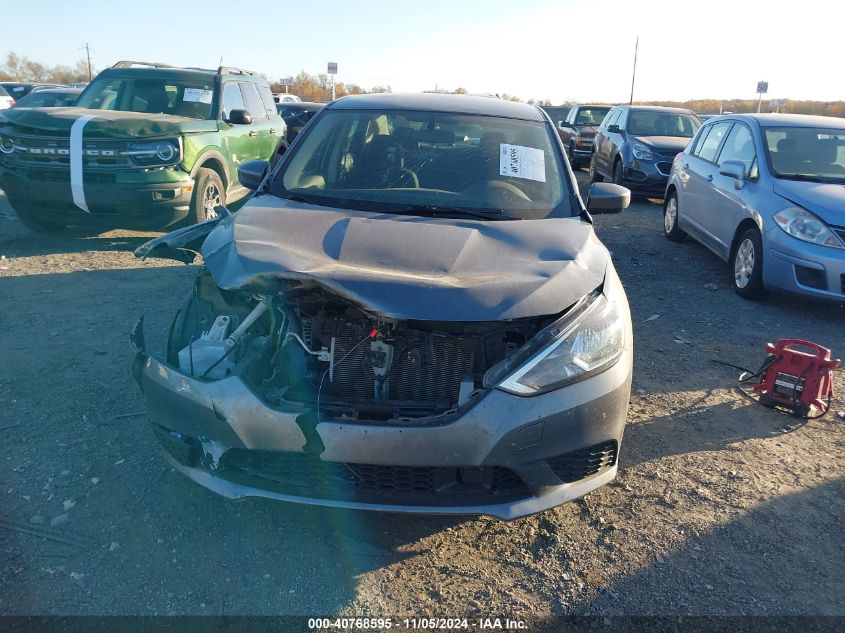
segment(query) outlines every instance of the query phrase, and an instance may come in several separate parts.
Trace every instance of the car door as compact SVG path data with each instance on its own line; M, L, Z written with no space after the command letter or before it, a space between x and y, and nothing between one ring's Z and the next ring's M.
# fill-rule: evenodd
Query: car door
M737 226L746 218L753 217L747 201L752 200L758 186L757 171L757 153L750 128L742 122L736 122L722 144L717 160L717 167L706 202L708 212L702 214L701 221L702 227L723 258L727 260L730 255L730 249ZM739 161L745 166L745 180L740 180L721 174L720 171L726 161Z
M274 125L271 121L268 113L255 84L250 82L240 82L240 87L246 108L252 119L249 132L250 142L247 150L250 160L260 159L268 160L275 149L274 136L270 131ZM280 127L276 122L275 126Z
M678 214L682 220L679 225L706 246L719 252L717 245L704 227L704 217L711 212L712 199L711 195L712 183L718 171L716 160L723 141L733 124L733 121L721 121L705 126L709 129L703 131L701 139L695 145L690 153L684 157L681 167L685 175L681 189L678 194Z
M574 132L574 128L573 124L578 108L574 108L569 111L566 118L562 123L559 129L559 134L564 145L569 150L569 144L572 140Z
M594 143L594 156L595 166L598 173L608 177L610 176L610 169L609 165L610 159L610 154L613 146L608 129L611 125L617 124L621 111L617 109L610 111L602 123L599 132L596 136Z
M222 93L222 119L221 130L223 134L223 142L226 146L226 154L229 159L230 172L236 175L238 165L253 158L251 153L254 149L253 136L249 132L253 132L252 125L233 124L229 122L229 115L231 111L236 109L245 110L246 107L239 83L235 81L228 81L223 84Z

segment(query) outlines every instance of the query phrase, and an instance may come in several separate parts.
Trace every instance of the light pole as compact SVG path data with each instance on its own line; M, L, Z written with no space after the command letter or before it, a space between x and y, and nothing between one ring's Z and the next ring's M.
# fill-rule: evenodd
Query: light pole
M632 75L631 92L630 97L629 104L633 104L634 87L636 72L637 61L638 47L638 35L635 44L635 51L633 69Z

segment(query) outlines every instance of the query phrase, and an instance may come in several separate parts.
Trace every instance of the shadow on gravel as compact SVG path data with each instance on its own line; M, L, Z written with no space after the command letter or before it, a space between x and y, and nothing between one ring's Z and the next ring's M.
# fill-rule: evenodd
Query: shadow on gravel
M55 234L39 234L22 230L15 236L0 241L0 248L5 256L19 257L99 251L132 251L155 235L131 236L111 236L94 234L77 230L70 229L66 232Z
M750 439L766 439L780 437L806 424L804 420L768 409L750 401L738 407L735 402L706 403L712 392L708 392L692 403L677 411L626 426L620 457L621 469L634 468L646 462L670 456L705 451L718 451Z
M845 613L842 598L845 593L845 546L841 518L836 511L845 495L845 479L839 478L805 491L781 496L699 537L689 538L681 548L668 555L653 558L648 566L605 587L599 594L576 603L572 612L585 614L674 616L679 615L840 616L839 625L829 622L831 630L841 630L841 618ZM742 630L753 623L752 619L733 618L723 630ZM784 626L779 630L818 630L815 622L798 622L795 628ZM772 568L779 568L782 572L772 576Z

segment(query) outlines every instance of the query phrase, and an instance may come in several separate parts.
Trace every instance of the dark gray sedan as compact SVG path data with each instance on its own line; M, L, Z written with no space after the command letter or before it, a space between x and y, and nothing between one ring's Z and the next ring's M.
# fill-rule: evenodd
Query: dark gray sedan
M583 495L615 477L631 384L632 336L628 302L606 249L596 237L588 211L617 212L629 204L629 191L611 184L593 185L585 209L553 124L539 108L495 99L457 95L372 95L341 98L322 109L269 174L264 160L241 165L240 181L257 192L238 213L176 231L143 245L136 254L189 260L200 250L206 262L172 325L165 359L147 353L141 323L133 330L134 372L146 399L152 425L174 467L200 484L229 498L256 496L321 505L410 512L487 514L507 519L535 513Z

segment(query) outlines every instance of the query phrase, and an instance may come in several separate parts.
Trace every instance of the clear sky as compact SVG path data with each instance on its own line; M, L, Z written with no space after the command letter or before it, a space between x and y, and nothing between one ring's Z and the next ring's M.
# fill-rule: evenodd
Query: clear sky
M216 67L222 55L224 63L257 70L274 79L299 72L324 73L328 60L339 63L338 80L370 87L389 84L395 92L462 87L473 93L510 93L525 99L628 101L635 39L640 36L635 99L754 98L757 80L769 81L769 98L845 100L845 75L842 49L845 0L762 1L728 0L431 0L408 2L401 0L343 0L246 2L215 0L99 0L0 0L0 57L10 50L46 64L71 64L83 55L85 41L91 44L95 66L102 68L124 58L192 66Z

